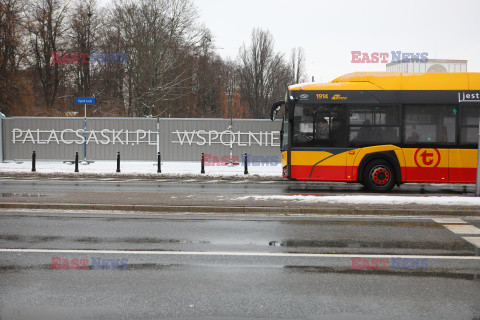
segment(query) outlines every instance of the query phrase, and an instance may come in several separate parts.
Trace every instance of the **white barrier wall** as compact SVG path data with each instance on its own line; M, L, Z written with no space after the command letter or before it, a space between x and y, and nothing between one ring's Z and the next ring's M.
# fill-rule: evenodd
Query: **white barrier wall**
M84 118L46 118L18 117L4 119L2 129L3 160L30 159L32 151L36 151L37 159L67 160L74 159L75 151L79 153L80 159L84 157L86 144L86 158L93 160L114 160L119 150L123 160L155 160L157 151L161 152L163 161L198 161L202 152L209 155L211 162L230 155L230 145L234 156L239 158L244 153L257 157L263 157L263 161L280 160L280 121L235 119L231 121L226 119L166 119L138 118L87 118L87 130L84 131Z

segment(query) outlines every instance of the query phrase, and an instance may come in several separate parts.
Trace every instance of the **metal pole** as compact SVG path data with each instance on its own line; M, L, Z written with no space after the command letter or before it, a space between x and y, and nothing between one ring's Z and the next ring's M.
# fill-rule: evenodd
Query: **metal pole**
M85 137L84 146L84 159L86 162L87 156L87 133L86 135L87 129L87 114L86 103L84 106L84 116L85 114L84 121L84 139Z
M161 155L159 151L157 154L157 173L161 173Z
M36 172L36 153L37 152L33 151L32 156L32 170L30 171L35 172Z
M477 149L478 147L477 154L477 163L476 188L476 196L480 196L480 118L479 121L479 131L478 142Z
M230 167L233 166L233 122L233 118L231 118L230 126L228 128L232 133L230 136L230 141L229 152L230 150L229 159L229 164L228 164Z
M117 167L116 172L118 172L116 173L121 172L120 169L120 152L117 152Z
M157 153L161 152L160 151L160 144L159 146L160 142L160 127L159 118L157 118Z
M205 174L204 154L203 152L201 155L201 174Z
M75 157L75 168L74 172L79 172L79 157L78 152L76 152Z
M244 156L244 174L248 174L248 164L247 153L245 153Z

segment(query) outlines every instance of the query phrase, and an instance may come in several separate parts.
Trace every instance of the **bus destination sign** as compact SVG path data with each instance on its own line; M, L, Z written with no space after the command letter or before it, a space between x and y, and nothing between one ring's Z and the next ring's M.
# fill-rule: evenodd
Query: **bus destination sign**
M477 93L473 93L459 92L458 94L459 102L480 102L480 93L476 92Z

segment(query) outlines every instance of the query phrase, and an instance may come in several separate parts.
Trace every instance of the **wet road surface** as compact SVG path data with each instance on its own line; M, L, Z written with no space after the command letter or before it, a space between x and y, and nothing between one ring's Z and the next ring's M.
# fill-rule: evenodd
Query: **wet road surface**
M359 194L372 194L361 185L354 183L353 184L333 182L270 181L266 181L198 179L176 180L159 179L155 180L100 178L94 180L84 179L71 180L59 178L36 179L28 178L11 178L0 177L0 198L17 197L22 196L41 197L66 192L159 192L163 191L176 192L204 193L269 194L317 194L321 193L330 194L340 193ZM397 195L419 195L423 194L432 195L475 195L475 185L444 184L404 184L399 187L395 187L390 194Z
M341 197L323 201L323 196L359 195L378 196L367 191L362 187L355 184L337 183L311 183L288 181L203 180L199 181L192 179L183 181L163 180L158 181L116 180L112 178L99 179L94 181L84 180L70 180L38 179L34 180L16 179L8 179L4 177L0 182L0 205L18 204L49 205L61 204L67 206L71 204L92 205L107 205L103 209L115 210L112 206L126 206L118 210L142 210L141 206L149 206L154 210L161 208L190 207L208 207L207 213L216 209L229 213L225 208L257 208L262 212L267 212L263 208L276 208L285 212L298 213L318 212L323 213L342 213L362 211L369 214L378 210L386 210L394 214L421 214L420 209L428 214L459 215L469 214L480 213L479 207L470 201L459 205L443 203L433 210L430 204L412 204L412 201L397 201L394 206L388 201L367 202L343 201ZM405 185L395 189L390 195L422 197L431 196L456 196L474 198L474 186L460 185L415 185ZM319 198L285 197L284 196L314 196ZM269 196L264 198L254 198L258 196ZM189 209L179 209L185 211Z
M0 210L0 319L72 318L143 319L176 318L199 319L238 319L242 318L279 319L476 319L480 316L480 233L478 217L449 218L380 216L376 217L346 216L313 217L303 216L230 216L142 214L98 212ZM85 262L75 268L74 259Z

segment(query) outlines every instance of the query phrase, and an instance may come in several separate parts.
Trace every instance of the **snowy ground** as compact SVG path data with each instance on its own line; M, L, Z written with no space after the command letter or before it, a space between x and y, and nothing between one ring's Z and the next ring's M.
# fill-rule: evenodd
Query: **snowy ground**
M80 163L79 168L80 173L96 174L145 175L153 174L157 175L157 164L149 161L122 161L120 166L121 172L116 174L117 165L115 161L96 161L87 165ZM163 175L185 176L200 175L201 165L199 161L195 162L162 162L161 170ZM60 173L65 174L74 173L74 165L71 163L65 163L58 161L36 161L36 173ZM243 165L230 166L205 166L205 176L218 177L245 177ZM258 165L250 164L248 167L249 177L251 175L281 179L281 165ZM30 161L24 162L10 162L0 163L0 172L25 173L31 172L32 165Z
M460 196L401 196L379 195L339 195L335 196L313 195L260 195L253 195L234 198L234 200L250 200L254 201L263 200L284 200L293 201L301 203L323 203L344 205L347 204L356 204L360 205L364 204L373 205L401 205L418 204L428 206L444 206L467 207L477 206L480 207L480 197Z

